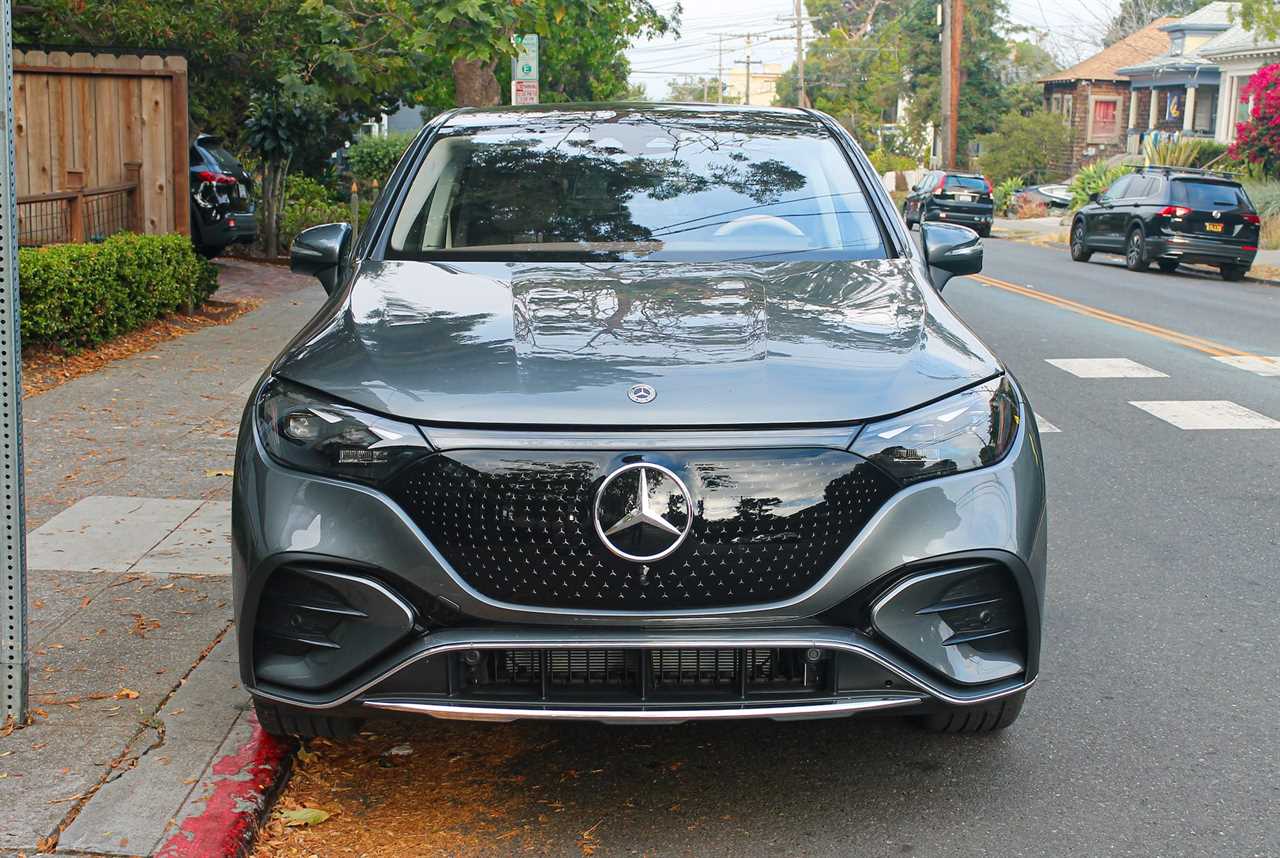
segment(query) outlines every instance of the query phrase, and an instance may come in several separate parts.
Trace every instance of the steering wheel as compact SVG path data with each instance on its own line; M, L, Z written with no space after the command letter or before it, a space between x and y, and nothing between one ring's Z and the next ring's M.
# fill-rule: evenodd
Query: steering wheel
M793 237L806 238L805 233L791 222L780 217L766 214L747 214L739 217L723 225L713 235L717 237L730 236L744 229L760 226L771 228L785 233Z

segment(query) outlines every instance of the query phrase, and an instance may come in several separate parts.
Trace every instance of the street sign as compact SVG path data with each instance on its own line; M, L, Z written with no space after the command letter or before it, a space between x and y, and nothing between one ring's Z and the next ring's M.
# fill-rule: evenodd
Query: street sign
M514 35L512 40L517 49L517 54L512 63L512 81L531 81L536 84L539 80L539 38L536 34Z
M539 84L535 81L524 81L516 80L512 82L511 105L534 105L539 103Z

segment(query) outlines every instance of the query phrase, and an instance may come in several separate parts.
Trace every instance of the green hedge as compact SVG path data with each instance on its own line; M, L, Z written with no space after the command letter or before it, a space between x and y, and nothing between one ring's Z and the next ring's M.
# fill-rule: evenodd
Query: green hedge
M70 349L99 343L139 327L165 313L202 302L217 289L217 269L195 253L189 237L178 235L137 235L122 232L98 244L72 244L20 249L19 254L21 333L25 343L54 343Z

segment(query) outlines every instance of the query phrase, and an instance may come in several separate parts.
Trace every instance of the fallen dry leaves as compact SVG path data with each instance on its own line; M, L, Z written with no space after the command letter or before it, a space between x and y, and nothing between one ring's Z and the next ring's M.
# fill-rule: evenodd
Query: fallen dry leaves
M34 396L48 391L72 379L99 370L110 363L150 349L162 342L208 327L227 324L259 306L260 301L242 300L234 302L209 301L192 313L175 313L98 346L72 353L53 345L34 345L23 348L22 380L24 397Z
M377 724L380 731L341 741L312 740L298 755L291 779L277 803L277 810L260 837L255 855L259 858L308 858L314 856L475 856L527 851L528 828L518 821L530 804L520 776L513 773L513 761L527 749L518 732L507 730L474 730L461 751L455 742L432 740L431 730L388 722Z

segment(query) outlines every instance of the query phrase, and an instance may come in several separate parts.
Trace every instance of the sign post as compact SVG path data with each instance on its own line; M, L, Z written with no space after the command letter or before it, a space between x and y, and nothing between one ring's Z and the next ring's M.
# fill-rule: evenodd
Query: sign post
M518 51L512 62L511 105L539 104L539 37L535 34L513 35L513 41Z
M0 497L3 501L0 519L0 723L11 719L22 724L27 717L27 681L28 677L27 620L20 369L21 359L18 301L17 225L14 140L11 0L0 0L0 26L4 27L0 48L4 90L0 95L0 131L4 136L0 151Z

